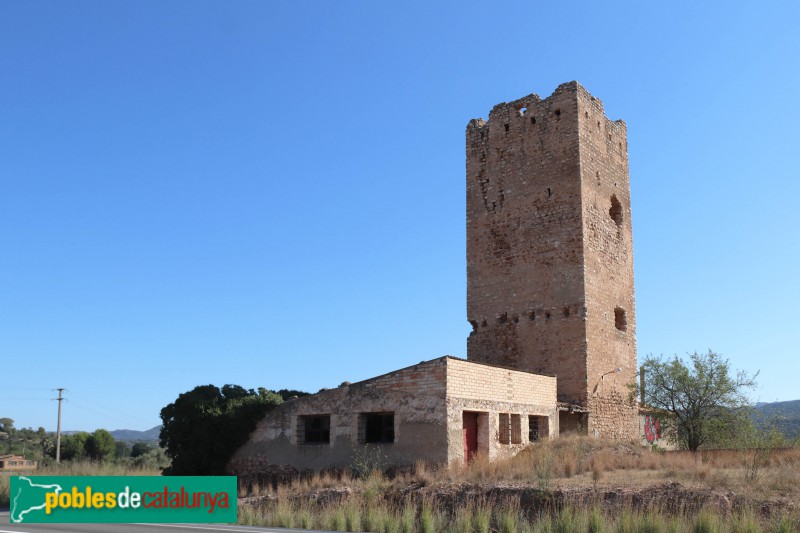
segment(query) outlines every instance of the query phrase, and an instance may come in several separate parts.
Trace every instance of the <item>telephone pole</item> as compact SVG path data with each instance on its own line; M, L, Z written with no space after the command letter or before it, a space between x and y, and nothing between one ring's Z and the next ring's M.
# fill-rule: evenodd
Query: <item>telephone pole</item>
M58 394L58 399L54 399L58 401L58 411L57 432L56 455L56 463L60 463L60 455L61 433L61 414L62 410L63 392L67 389L61 388L57 388Z

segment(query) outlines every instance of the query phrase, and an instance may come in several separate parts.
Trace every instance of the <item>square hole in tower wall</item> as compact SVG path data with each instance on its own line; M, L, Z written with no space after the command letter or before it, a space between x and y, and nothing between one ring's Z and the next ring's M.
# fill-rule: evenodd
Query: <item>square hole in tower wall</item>
M626 314L625 310L620 307L616 307L614 311L614 315L615 325L616 329L620 331L627 331L627 321Z

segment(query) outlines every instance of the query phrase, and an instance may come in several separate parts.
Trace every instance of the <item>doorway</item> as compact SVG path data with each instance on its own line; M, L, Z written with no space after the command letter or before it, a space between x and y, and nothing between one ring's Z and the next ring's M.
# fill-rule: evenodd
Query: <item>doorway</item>
M463 423L462 427L465 465L467 464L474 458L478 451L478 417L479 413L465 411L463 414Z

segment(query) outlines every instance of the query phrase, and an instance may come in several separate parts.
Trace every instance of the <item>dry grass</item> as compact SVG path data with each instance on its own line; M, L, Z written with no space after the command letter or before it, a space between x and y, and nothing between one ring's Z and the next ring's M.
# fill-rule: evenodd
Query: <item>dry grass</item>
M80 461L76 462L65 462L58 464L54 464L31 471L20 472L19 475L33 475L40 476L44 475L61 476L119 476L128 475L161 476L161 471L157 468L142 468L125 465L120 465L109 463L102 463L90 461ZM9 506L9 497L10 481L9 476L4 475L0 477L0 507Z
M243 523L263 525L285 525L291 522L294 527L395 532L584 531L800 531L796 516L800 494L800 449L778 450L757 455L752 451L677 452L655 453L632 444L569 436L528 448L515 457L491 462L480 454L469 466L457 465L446 468L419 463L413 469L390 478L376 472L369 476L352 477L346 473L319 473L299 478L277 488L255 486L241 496L268 496L242 506ZM687 502L679 500L673 481L686 491ZM521 495L532 493L541 495L521 506ZM602 494L629 495L611 503ZM699 503L691 498L711 494L710 498ZM644 506L632 502L647 500L643 493L652 499ZM564 499L552 500L556 490ZM796 515L783 515L787 508ZM581 497L569 500L570 493Z
M767 453L750 450L725 450L692 452L652 452L637 445L576 436L568 436L528 448L511 459L489 462L486 457L479 456L467 467L457 467L438 472L435 476L452 482L487 483L529 482L544 489L598 485L613 485L638 486L672 481L694 487L717 488L736 491L745 496L767 498L779 495L796 500L800 499L800 448L776 450ZM432 474L426 471L426 478Z

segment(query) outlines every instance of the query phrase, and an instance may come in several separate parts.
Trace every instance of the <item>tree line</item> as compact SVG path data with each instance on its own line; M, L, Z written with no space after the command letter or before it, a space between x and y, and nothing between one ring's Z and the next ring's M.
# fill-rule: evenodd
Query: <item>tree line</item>
M116 440L110 432L104 429L99 429L93 432L79 432L61 435L60 457L62 461L80 461L84 460L122 463L134 466L164 467L168 462L165 452L154 444L142 442L130 443ZM31 428L16 428L12 418L0 418L0 455L6 454L17 455L46 464L54 462L56 455L56 433L48 432L42 427L35 430Z

